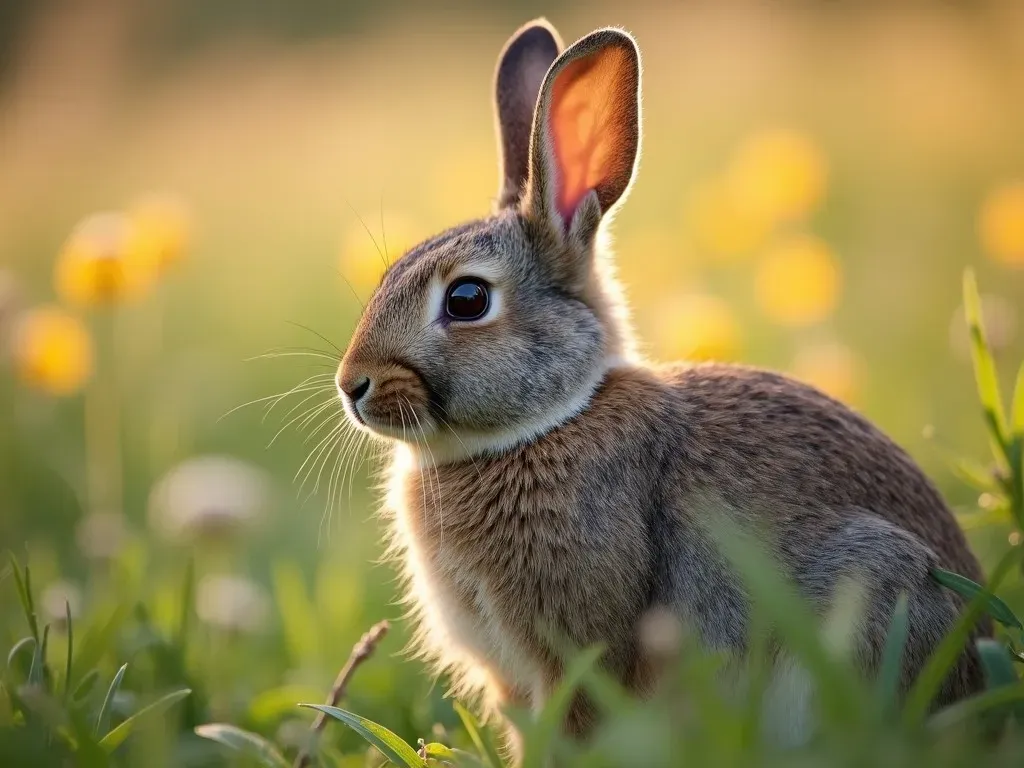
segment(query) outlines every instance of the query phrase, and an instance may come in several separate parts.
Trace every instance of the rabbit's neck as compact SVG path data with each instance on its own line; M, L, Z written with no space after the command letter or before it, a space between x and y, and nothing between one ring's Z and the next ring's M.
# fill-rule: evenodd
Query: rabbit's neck
M581 388L557 407L538 414L529 420L504 429L482 432L447 430L440 433L429 443L411 443L402 445L413 464L422 469L450 464L471 462L481 457L497 457L533 442L575 418L587 410L609 372L634 365L632 361L619 356L605 358Z

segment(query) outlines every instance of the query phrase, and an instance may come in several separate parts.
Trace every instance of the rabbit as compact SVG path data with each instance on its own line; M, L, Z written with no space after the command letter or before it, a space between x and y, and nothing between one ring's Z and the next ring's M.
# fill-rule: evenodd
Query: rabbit
M747 645L749 596L706 530L706 521L723 514L764 542L796 588L820 616L828 614L843 578L861 577L869 596L853 642L856 661L866 675L877 669L898 594L908 595L909 627L901 680L903 692L963 608L962 600L929 577L936 565L981 581L982 571L947 504L909 455L861 415L821 392L782 374L745 365L708 362L655 365L640 354L608 248L608 223L626 198L637 170L641 141L641 60L635 39L621 28L599 28L566 48L551 24L540 18L515 31L500 54L493 85L500 168L498 197L489 216L453 227L413 247L390 266L367 303L336 373L339 396L350 422L391 445L384 490L391 551L401 564L418 652L451 675L456 694L480 693L485 708L541 708L565 672L555 634L579 647L602 643L601 668L638 696L650 696L657 680L640 636L644 618L659 610L675 617L706 647L742 655ZM801 743L813 730L813 686L796 661L779 650L766 699L771 735L784 743ZM974 645L967 647L937 696L937 703L953 702L983 686ZM599 722L593 702L577 694L564 720L565 734L582 740ZM518 750L515 729L509 728L510 750Z

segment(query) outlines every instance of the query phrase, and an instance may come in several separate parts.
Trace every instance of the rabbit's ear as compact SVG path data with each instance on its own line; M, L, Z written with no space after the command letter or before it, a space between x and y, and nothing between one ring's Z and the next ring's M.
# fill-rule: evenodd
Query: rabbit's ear
M500 155L500 172L498 205L502 208L519 203L529 171L530 135L539 92L546 73L563 48L558 32L544 19L538 19L521 27L508 41L500 54L495 79L495 108Z
M638 47L629 33L616 29L601 29L586 36L566 49L547 72L538 101L531 142L530 173L522 208L528 217L547 220L563 239L568 234L589 242L602 218L622 199L631 183L640 150L640 63Z

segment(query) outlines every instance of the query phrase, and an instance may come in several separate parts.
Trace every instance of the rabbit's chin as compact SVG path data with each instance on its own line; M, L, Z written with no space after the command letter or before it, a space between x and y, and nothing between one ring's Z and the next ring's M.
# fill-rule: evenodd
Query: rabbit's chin
M350 424L359 430L379 439L414 444L422 444L431 440L437 431L434 419L427 414L418 412L407 405L394 411L388 410L361 410L343 401L345 414Z

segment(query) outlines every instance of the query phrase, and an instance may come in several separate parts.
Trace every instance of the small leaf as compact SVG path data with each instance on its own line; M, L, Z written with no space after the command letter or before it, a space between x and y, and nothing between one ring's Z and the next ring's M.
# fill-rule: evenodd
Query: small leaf
M965 270L963 287L965 315L971 340L971 353L979 398L993 438L1005 453L1008 444L1005 418L995 364L986 340L980 298L973 270Z
M435 742L422 744L421 751L428 759L443 760L453 760L457 757L454 751L449 747L441 743Z
M902 661L909 633L908 601L906 593L900 593L890 624L883 653L876 685L876 690L882 716L888 716L895 712L902 670Z
M273 744L261 736L228 724L213 723L198 726L194 729L195 733L202 737L219 743L233 750L249 756L268 768L288 768L289 764Z
M120 668L115 675L109 687L97 719L95 732L98 736L106 732L109 727L110 717L114 699L119 689L128 665L125 662Z
M394 764L411 768L423 768L425 763L411 746L395 734L383 726L353 713L333 706L314 704L300 704L300 706L315 709L340 721L356 732L365 740L372 745Z
M981 594L986 609L991 616L1006 626L1020 629L1024 629L1020 620L1004 601L987 591L980 585L969 579L953 572L937 568L932 568L931 573L934 579L944 586L971 600Z
M147 706L122 722L100 740L100 745L108 754L115 750L131 733L139 723L148 718L157 716L167 710L175 704L190 695L191 690L186 688L169 693Z
M999 586L1013 568L1017 566L1024 554L1024 547L1014 547L1003 556L994 569L984 592L978 591L967 607L928 658L907 695L903 709L903 721L908 724L915 724L923 721L942 682L961 654L986 606L985 595L991 595Z
M996 483L992 469L972 461L964 459L953 461L952 468L955 474L968 485L979 491L990 491Z
M502 768L502 761L494 744L473 713L456 701L453 706L470 738L473 742L480 756L490 768Z

